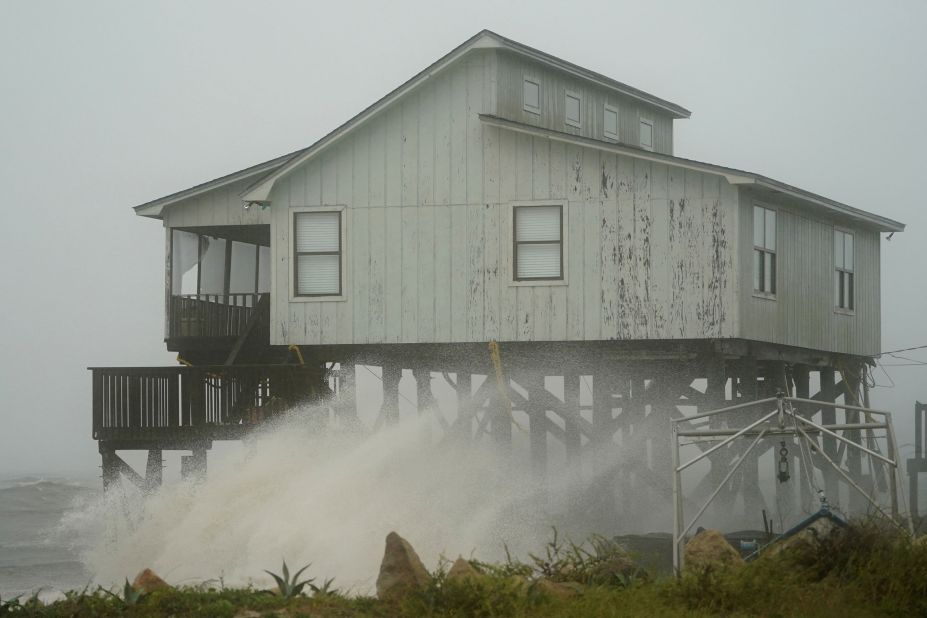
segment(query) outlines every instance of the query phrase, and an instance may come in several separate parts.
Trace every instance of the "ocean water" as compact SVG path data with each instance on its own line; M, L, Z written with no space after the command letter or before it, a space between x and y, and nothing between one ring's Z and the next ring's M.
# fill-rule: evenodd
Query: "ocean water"
M95 479L81 479L20 477L0 480L0 598L6 599L20 594L29 595L41 588L42 597L52 596L65 590L82 588L92 580L92 574L80 557L84 549L80 530L63 526L63 520L69 514L97 501L101 493L100 481Z

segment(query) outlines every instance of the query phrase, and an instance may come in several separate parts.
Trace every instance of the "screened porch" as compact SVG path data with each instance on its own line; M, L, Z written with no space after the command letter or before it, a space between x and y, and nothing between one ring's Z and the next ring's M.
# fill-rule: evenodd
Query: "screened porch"
M192 338L235 339L247 331L263 303L269 302L270 280L270 231L268 225L173 228L170 233L169 290L167 307L166 340L188 340Z

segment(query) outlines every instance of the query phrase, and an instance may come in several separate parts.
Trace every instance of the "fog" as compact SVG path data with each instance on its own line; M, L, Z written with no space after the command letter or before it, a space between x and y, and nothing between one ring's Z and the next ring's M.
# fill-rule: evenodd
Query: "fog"
M90 433L90 366L172 364L163 344L163 230L158 222L136 218L130 207L308 145L484 27L692 109L692 119L675 122L676 155L750 170L906 223L909 229L882 244L883 350L927 344L927 330L920 321L927 297L923 267L927 220L919 184L927 165L922 107L927 97L927 43L921 30L927 19L927 4L826 2L600 3L581 6L537 1L519 6L495 2L441 3L167 2L0 2L0 182L6 203L2 211L0 278L4 285L0 356L1 419L0 475L37 474L98 475L99 457ZM883 358L872 397L874 405L896 411L903 457L910 456L913 401L927 399L927 349ZM371 377L360 373L358 388L372 394Z

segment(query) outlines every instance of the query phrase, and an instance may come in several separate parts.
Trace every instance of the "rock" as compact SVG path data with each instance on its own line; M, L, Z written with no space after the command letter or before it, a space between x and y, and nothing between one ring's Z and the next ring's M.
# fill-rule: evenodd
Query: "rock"
M137 575L132 584L132 588L148 593L158 590L170 588L168 584L150 569L146 568Z
M574 582L554 582L546 579L542 579L536 582L536 590L550 597L560 599L573 597L582 593L584 588L581 584Z
M787 538L778 540L765 549L763 553L763 557L769 557L777 555L794 547L800 544L813 543L828 536L841 528L833 520L828 517L819 517L804 528Z
M743 565L743 559L718 530L709 529L697 534L686 544L684 552L684 568L688 570L696 570L717 569Z
M430 581L430 576L420 559L410 544L395 532L390 532L386 538L385 551L376 584L378 598L384 600L400 598L411 591L425 589Z
M484 576L479 572L466 560L461 557L458 557L449 570L446 577L447 580L455 580L478 579Z

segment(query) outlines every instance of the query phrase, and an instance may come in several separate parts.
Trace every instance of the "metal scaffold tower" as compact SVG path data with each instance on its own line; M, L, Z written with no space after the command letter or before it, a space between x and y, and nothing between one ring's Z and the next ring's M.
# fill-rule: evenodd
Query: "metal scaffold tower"
M674 515L673 562L676 573L680 574L684 564L684 542L688 533L761 442L771 439L780 439L784 453L781 457L777 476L780 482L788 481L787 443L798 446L804 479L810 491L807 496L817 495L823 507L827 505L827 496L815 477L815 467L835 472L845 481L852 492L857 492L877 511L897 524L899 516L898 454L891 413L864 407L786 396L780 392L774 397L731 406L672 420L673 443L673 487ZM686 523L684 513L683 472L710 456L718 457L724 450L734 455L724 476L692 519ZM874 479L878 465L888 476L889 510L878 501L875 490L867 491L842 463L844 455L868 456ZM842 410L850 418L844 423L817 423L801 413L801 406ZM688 460L681 463L681 447L699 445L704 449ZM833 455L833 449L825 448L825 440L841 444L837 457ZM913 522L907 514L907 530L913 533ZM720 427L719 419L727 419L727 426ZM704 443L718 442L709 448L704 448ZM880 452L879 444L884 444L886 454Z

